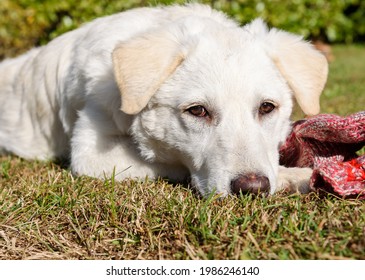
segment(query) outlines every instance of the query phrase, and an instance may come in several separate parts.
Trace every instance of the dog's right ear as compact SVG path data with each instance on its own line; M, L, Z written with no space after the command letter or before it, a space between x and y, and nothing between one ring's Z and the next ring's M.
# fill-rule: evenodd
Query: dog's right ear
M137 114L144 108L161 85L176 69L184 60L184 56L177 42L169 38L168 34L156 34L141 36L120 44L114 49L112 55L115 79L120 91L122 101L121 110L127 114Z
M327 80L328 70L328 64L326 58L310 44L301 39L302 37L273 28L270 31L261 19L257 19L244 28L251 34L255 34L257 38L262 38L267 44L267 52L282 75L292 90L299 105L306 115L317 115L320 111L320 96Z
M268 35L271 46L270 55L278 69L286 80L293 91L296 99L299 105L305 114L310 116L318 114L320 111L320 96L327 80L328 70L328 64L326 58L310 44L304 41L301 37L274 29L272 29Z

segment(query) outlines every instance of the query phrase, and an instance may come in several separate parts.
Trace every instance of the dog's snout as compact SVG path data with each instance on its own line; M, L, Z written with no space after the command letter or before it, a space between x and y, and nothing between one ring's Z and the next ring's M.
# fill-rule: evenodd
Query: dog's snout
M250 174L241 175L239 176L231 182L231 187L232 193L237 194L251 193L255 194L269 192L270 188L270 184L269 179L265 176L258 174L252 173L248 173Z

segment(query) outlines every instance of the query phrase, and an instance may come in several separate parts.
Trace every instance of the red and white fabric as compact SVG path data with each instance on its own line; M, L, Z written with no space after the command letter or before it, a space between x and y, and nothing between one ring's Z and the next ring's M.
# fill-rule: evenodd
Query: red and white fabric
M292 131L287 138L285 143L280 147L280 163L285 166L290 167L309 167L313 168L313 172L310 183L310 187L314 190L321 189L331 192L343 197L356 197L365 199L365 155L358 155L357 152L365 146L365 110L351 115L347 117L342 117L331 114L322 114L295 122Z

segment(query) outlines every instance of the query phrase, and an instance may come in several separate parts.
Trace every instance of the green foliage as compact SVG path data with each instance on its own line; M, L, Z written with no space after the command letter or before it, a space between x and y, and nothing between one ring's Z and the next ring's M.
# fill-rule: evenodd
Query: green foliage
M241 0L231 1L228 0L224 1L213 1L215 7L224 10L233 16L240 22L245 23L257 17L261 17L271 25L292 32L300 34L307 38L327 40L331 42L352 42L361 39L365 34L365 1L357 0L334 0L330 1L322 0L295 0L291 1L273 0Z
M56 0L1 0L0 11L0 56L8 56L15 55L35 45L39 45L46 42L63 33L77 27L81 24L94 18L124 10L142 3L138 0L118 1L106 0L102 1L96 0L76 1L78 0L66 0L62 1Z
M61 0L1 0L0 11L0 58L8 56L14 56L35 45L41 45L61 34L77 27L81 24L98 17L111 14L135 7L144 6L154 6L160 4L184 3L184 0ZM196 2L209 4L215 8L225 11L243 24L248 22L257 17L261 17L273 26L297 33L307 37L324 39L333 42L350 42L365 38L365 1L357 0L296 0L292 1L272 0L201 0Z

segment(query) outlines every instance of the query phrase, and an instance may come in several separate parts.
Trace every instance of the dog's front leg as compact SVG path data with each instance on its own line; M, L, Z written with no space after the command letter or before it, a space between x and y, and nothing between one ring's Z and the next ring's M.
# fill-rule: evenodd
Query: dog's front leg
M186 177L186 170L180 166L170 165L154 162L148 162L141 157L135 144L131 137L118 129L109 115L105 113L95 106L87 106L79 112L79 117L75 125L71 141L71 169L73 174L78 176L85 175L101 178L108 178L114 174L116 180L121 180L128 178L148 178L153 179L159 177L168 177L174 180L180 181Z
M303 193L310 193L310 179L313 172L311 168L300 168L296 167L292 168L288 168L283 166L279 166L279 169L277 183L277 191L288 191L292 193L296 192Z

